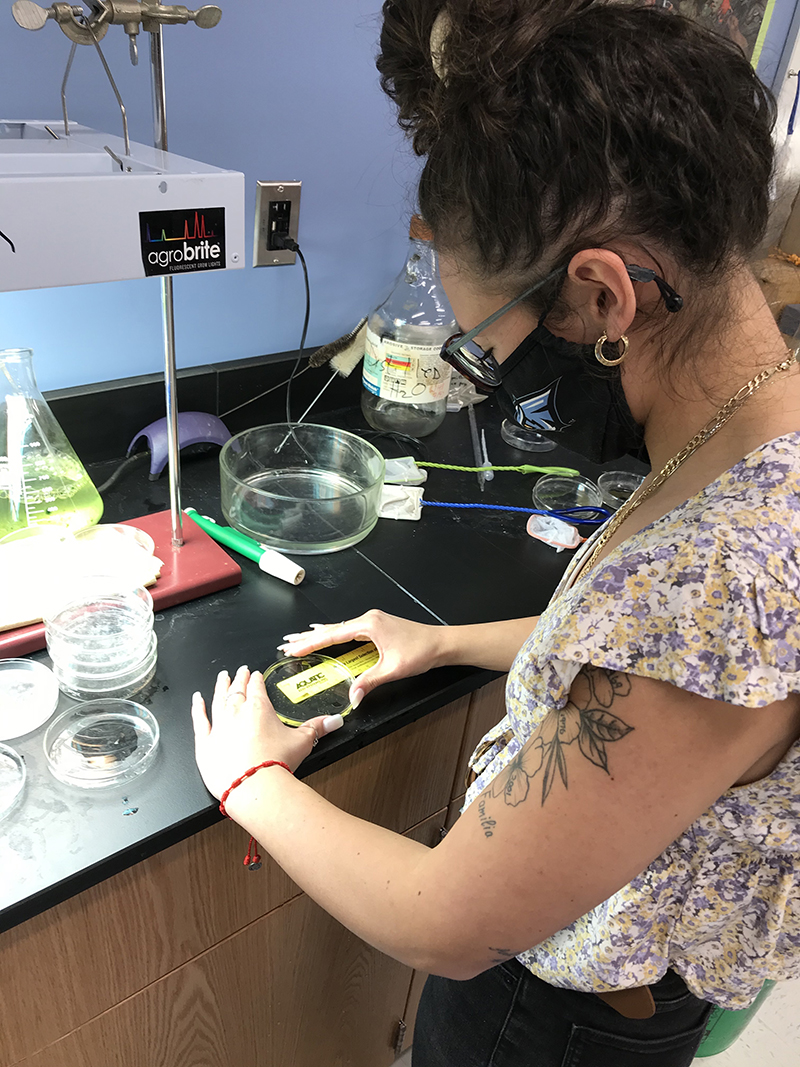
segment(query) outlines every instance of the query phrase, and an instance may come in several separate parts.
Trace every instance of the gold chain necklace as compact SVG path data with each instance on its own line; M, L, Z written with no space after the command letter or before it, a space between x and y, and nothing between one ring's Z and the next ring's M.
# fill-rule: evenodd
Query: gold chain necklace
M602 530L590 554L581 566L578 573L585 574L595 562L599 553L623 522L642 502L648 498L703 444L713 437L752 394L777 373L788 370L799 360L800 348L771 369L760 372L727 401L704 427L674 456L666 463L652 481L644 488L635 492L620 508Z

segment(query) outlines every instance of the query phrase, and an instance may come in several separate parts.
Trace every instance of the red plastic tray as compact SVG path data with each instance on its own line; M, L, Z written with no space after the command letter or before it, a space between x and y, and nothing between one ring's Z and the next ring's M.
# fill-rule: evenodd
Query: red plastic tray
M155 543L155 555L164 562L161 573L155 585L149 588L157 611L239 584L241 580L241 569L228 553L184 514L183 521L184 546L176 549L172 544L171 512L164 511L128 520L124 524L132 525L148 533ZM0 659L18 657L45 647L45 634L43 622L0 633Z

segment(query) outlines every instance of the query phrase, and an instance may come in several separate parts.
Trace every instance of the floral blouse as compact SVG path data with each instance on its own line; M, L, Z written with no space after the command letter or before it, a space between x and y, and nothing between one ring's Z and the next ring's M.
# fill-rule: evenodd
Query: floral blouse
M592 542L577 554L536 628L519 653L508 676L505 719L485 737L472 759L476 777L465 798L468 807L519 751L548 711L563 707L582 664L665 681L707 698L758 709L800 690L800 432L792 432L759 447L692 498L618 545L605 559L570 584ZM730 1009L750 1005L765 980L800 977L800 740L769 775L752 784L731 788L636 878L586 915L518 957L531 971L554 986L597 992L656 983L669 966L681 974L693 994Z

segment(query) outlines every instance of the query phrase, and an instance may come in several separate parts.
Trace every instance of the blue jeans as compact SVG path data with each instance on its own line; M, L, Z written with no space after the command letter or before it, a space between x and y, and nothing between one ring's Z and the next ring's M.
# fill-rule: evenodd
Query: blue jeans
M513 959L464 982L431 976L426 983L419 1008L413 1041L412 1067L689 1067L700 1042L712 1005L691 995L680 976L670 970L659 983L651 986L657 1013L649 1019L630 1021L594 995L551 987Z

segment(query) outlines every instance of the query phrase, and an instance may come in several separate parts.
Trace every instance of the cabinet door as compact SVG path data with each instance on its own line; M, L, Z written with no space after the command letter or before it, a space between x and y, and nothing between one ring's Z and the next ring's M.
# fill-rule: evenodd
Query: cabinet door
M457 764L451 799L459 796L465 792L465 780L470 757L485 734L505 717L505 695L506 675L491 682L471 695L470 702L461 750Z
M20 1062L17 1067L364 1067L388 1067L394 1061L397 1027L406 1007L413 971L362 942L304 895L295 898L42 1051ZM409 835L432 846L438 840L447 810L442 810L409 831Z
M247 845L247 833L230 822L222 822L121 873L0 936L0 974L15 976L0 995L0 1066L13 1064L83 1025L233 935L300 893L290 879L268 858L257 876L243 871L241 860ZM309 783L335 804L356 815L402 833L448 804L470 699L464 697L310 776ZM232 1063L231 1067L252 1067L244 1061ZM178 1059L168 1067L185 1067ZM404 1004L395 1013L401 1019ZM68 1066L84 1065L77 1059Z

